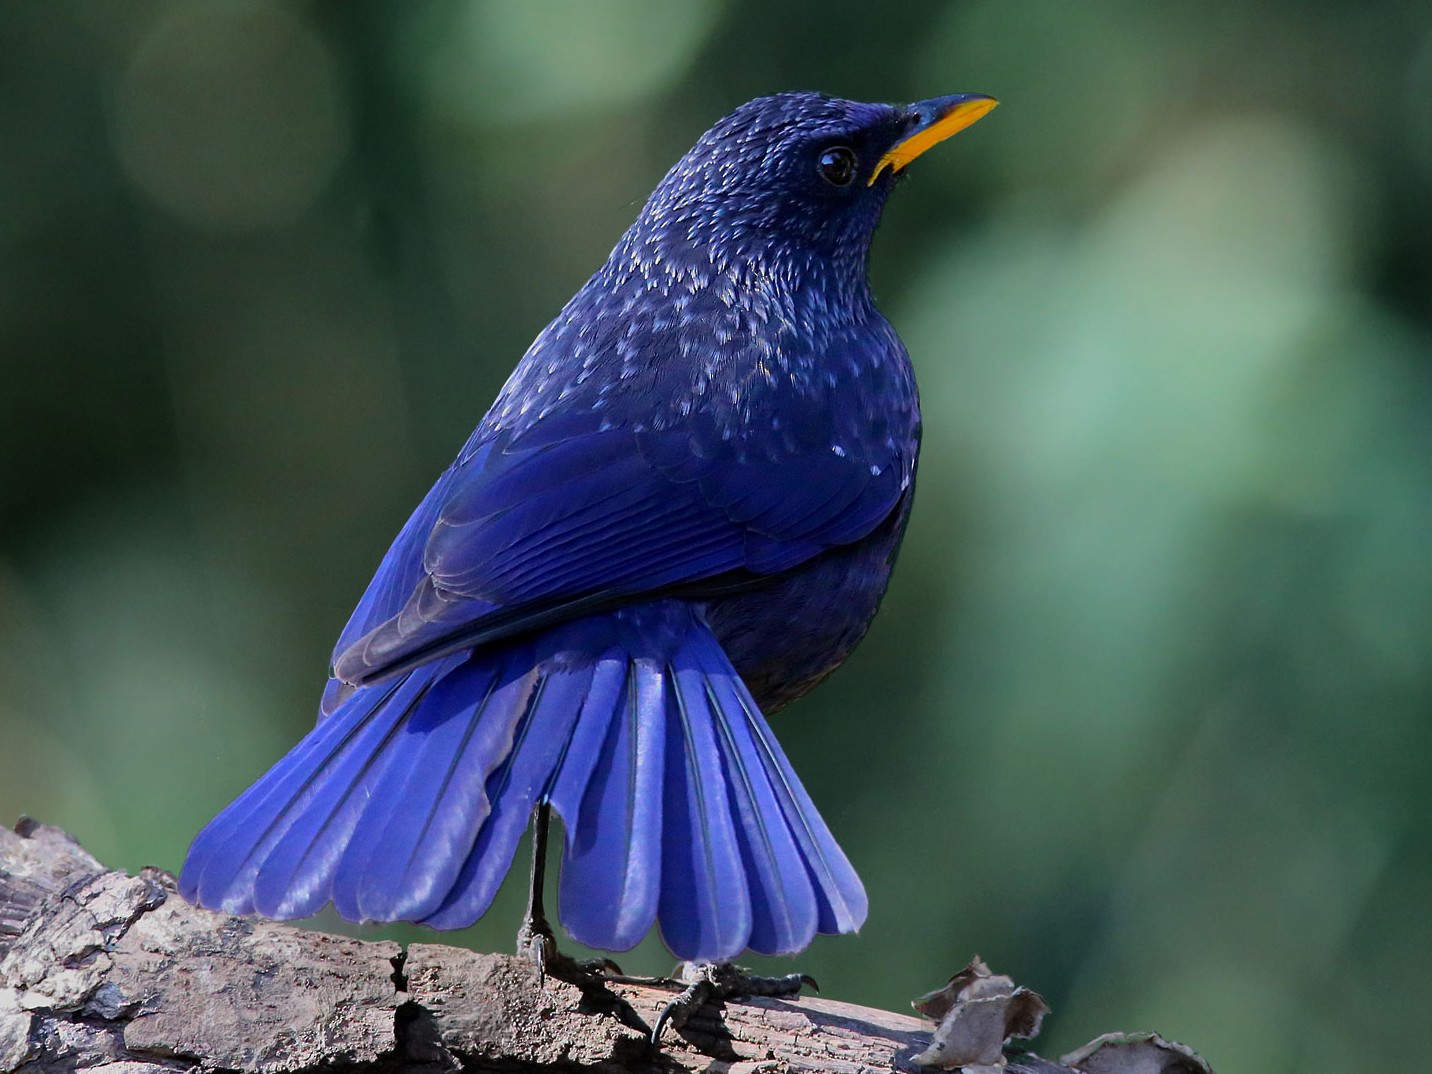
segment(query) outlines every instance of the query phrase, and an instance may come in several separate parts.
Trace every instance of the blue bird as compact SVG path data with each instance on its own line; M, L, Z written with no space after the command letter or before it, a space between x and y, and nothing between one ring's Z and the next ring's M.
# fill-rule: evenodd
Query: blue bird
M721 120L667 173L607 260L534 341L485 417L399 533L337 642L316 728L196 837L181 874L182 895L211 909L281 918L307 917L331 901L345 919L465 927L486 912L534 813L543 837L549 809L564 821L558 916L572 937L596 949L628 950L658 922L664 943L684 961L726 962L742 952L797 953L818 933L852 933L866 919L866 892L771 733L765 715L807 692L842 662L864 634L885 591L910 508L921 428L915 382L903 344L873 302L866 275L869 244L897 175L921 152L983 116L996 102L982 95L954 95L905 106L862 104L807 92L752 100Z

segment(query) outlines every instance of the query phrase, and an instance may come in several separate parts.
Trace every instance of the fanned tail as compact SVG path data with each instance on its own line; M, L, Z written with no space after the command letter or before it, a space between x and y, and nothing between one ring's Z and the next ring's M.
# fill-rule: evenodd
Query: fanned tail
M330 901L350 920L417 920L439 928L465 927L484 913L506 873L535 804L545 797L563 818L566 832L559 898L560 919L575 938L598 949L628 950L658 921L664 941L679 958L701 961L729 960L748 948L771 954L803 950L816 932L854 932L866 917L864 889L781 751L759 709L696 610L682 602L664 601L573 621L521 642L450 656L388 682L357 688L293 750L203 830L192 846L180 882L185 898L216 909L284 918L308 916Z

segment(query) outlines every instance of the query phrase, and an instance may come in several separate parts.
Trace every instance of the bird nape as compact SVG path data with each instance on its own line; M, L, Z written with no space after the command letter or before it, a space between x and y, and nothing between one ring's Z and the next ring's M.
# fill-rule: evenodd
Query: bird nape
M792 92L749 102L722 119L668 172L606 261L535 340L474 433L401 530L340 636L316 728L196 837L181 874L183 896L209 908L281 918L307 917L330 901L346 919L466 927L487 910L532 816L555 811L564 823L558 916L572 937L597 949L628 950L657 922L664 942L682 960L705 962L805 949L816 933L854 932L867 915L864 888L775 740L764 715L806 692L842 662L864 633L884 593L910 508L921 427L915 384L904 346L874 305L867 281L868 246L897 173L924 150L983 116L996 101L969 94L892 107Z

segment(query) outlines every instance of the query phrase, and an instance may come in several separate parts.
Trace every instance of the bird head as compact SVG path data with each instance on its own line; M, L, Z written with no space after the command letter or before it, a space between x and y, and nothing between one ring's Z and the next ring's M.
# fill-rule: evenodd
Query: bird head
M716 123L668 173L648 202L633 231L650 239L667 258L680 257L682 249L712 253L720 260L785 261L834 258L862 266L889 190L907 165L927 149L979 119L997 104L994 98L978 94L952 95L903 106L854 102L812 93L786 93L749 101Z

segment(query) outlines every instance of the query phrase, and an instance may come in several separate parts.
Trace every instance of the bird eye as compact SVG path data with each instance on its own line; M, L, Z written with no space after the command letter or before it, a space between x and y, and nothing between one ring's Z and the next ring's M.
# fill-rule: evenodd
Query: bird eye
M825 181L836 187L847 187L854 179L858 169L858 160L853 150L843 145L826 148L821 154L816 169Z

